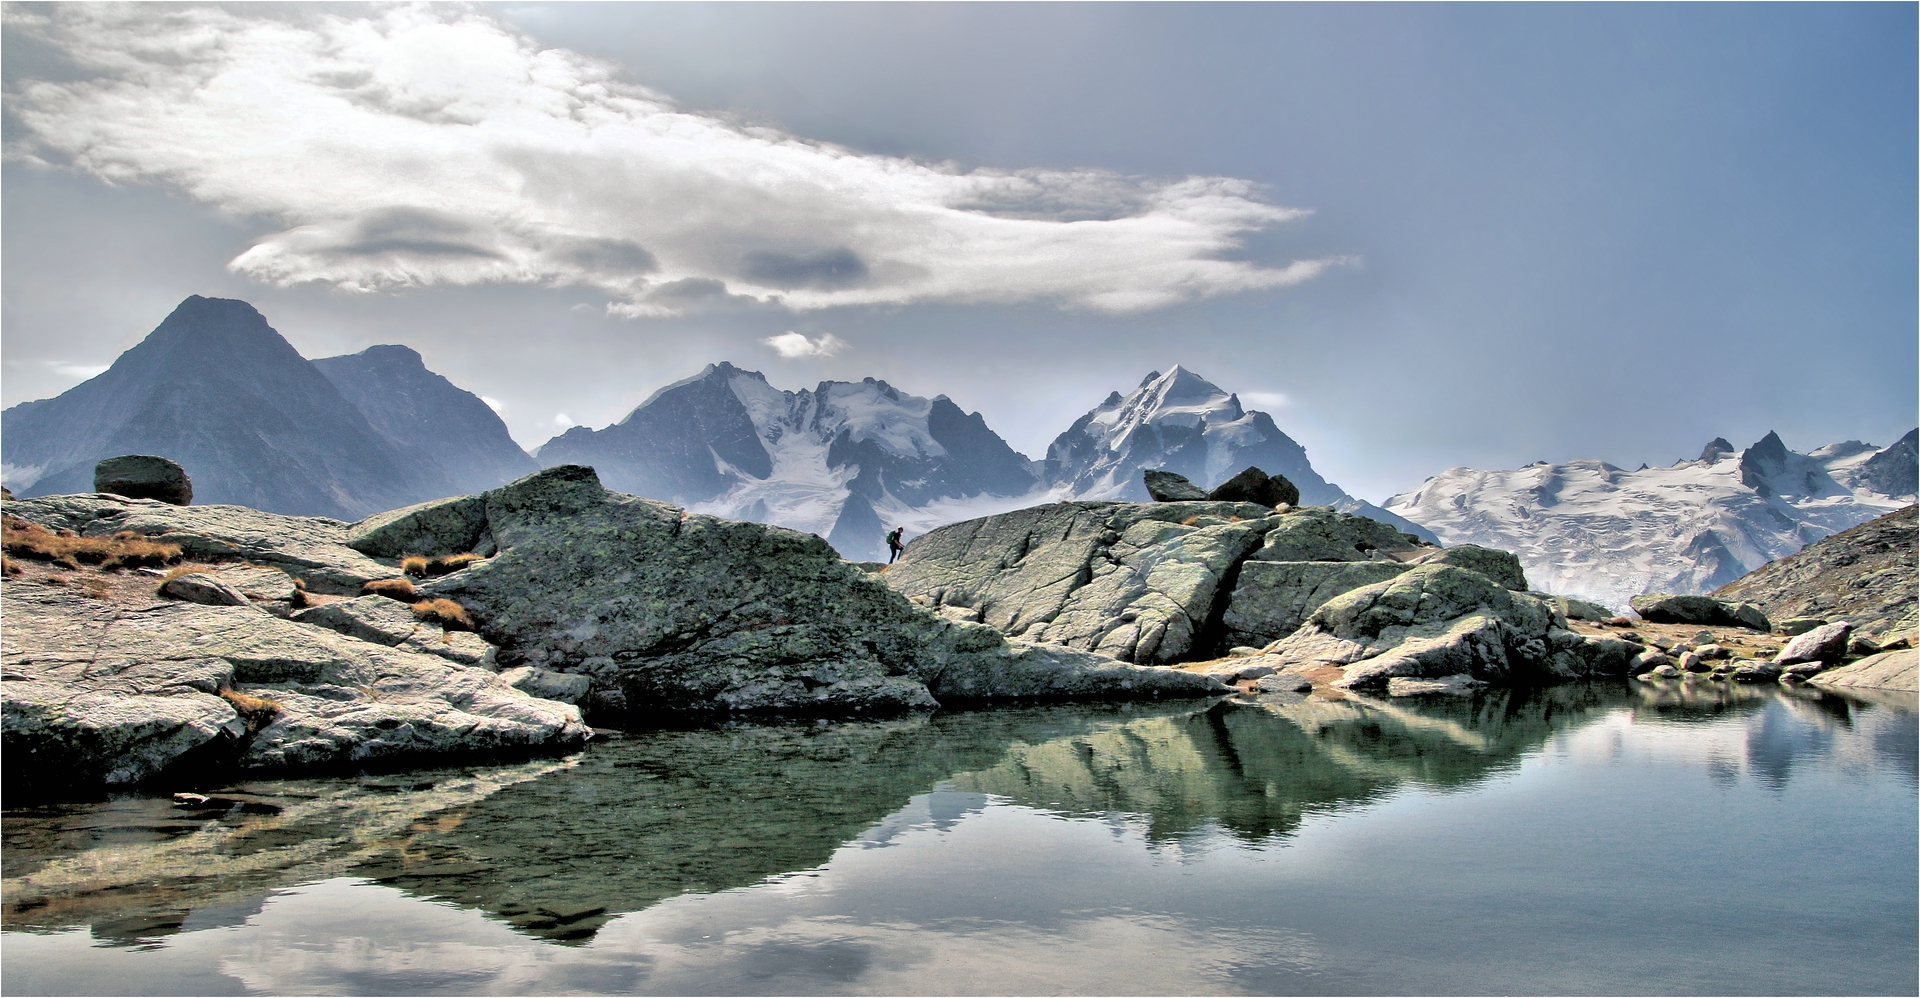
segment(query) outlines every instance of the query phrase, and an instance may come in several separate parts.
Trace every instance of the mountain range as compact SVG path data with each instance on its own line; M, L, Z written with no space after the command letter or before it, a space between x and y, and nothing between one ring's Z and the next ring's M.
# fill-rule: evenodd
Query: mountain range
M921 397L871 378L792 391L772 386L763 374L720 362L656 392L613 426L573 428L526 453L485 401L434 373L410 347L383 344L349 356L306 360L246 302L192 296L102 374L55 398L22 403L0 415L0 474L21 495L90 491L94 463L124 453L154 453L178 460L193 477L195 500L350 520L418 501L485 490L547 465L591 464L607 486L723 516L776 523L824 536L848 558L878 559L888 527L906 527L910 537L947 523L1048 502L1076 499L1147 500L1140 471L1164 468L1210 488L1251 464L1291 479L1306 504L1335 506L1450 545L1469 542L1515 551L1536 586L1618 607L1642 591L1705 592L1808 543L1913 501L1916 477L1916 432L1883 449L1852 440L1797 454L1772 434L1742 451L1717 438L1695 460L1629 472L1600 461L1542 462L1509 472L1455 468L1375 508L1326 481L1267 413L1245 409L1238 397L1181 366L1147 375L1130 393L1113 392L1056 437L1041 460L1030 460L948 396Z
M1386 508L1431 528L1447 544L1473 543L1515 552L1535 587L1621 609L1630 596L1646 592L1706 593L1825 537L1915 502L1917 430L1884 449L1852 440L1802 453L1790 451L1775 432L1739 451L1721 437L1707 443L1698 459L1628 471L1599 460L1540 462L1506 472L1457 467L1427 480L1417 489L1388 499Z

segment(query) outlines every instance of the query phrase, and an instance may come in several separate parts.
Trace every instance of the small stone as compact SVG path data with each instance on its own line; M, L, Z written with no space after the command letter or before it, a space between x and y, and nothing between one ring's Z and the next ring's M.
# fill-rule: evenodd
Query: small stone
M1398 697L1428 695L1469 695L1488 684L1467 674L1457 674L1434 679L1427 679L1407 677L1392 677L1387 684L1388 696Z
M1260 648L1249 646L1238 646L1231 648L1228 652L1228 657L1247 657L1259 655L1263 652Z
M223 582L203 573L193 573L176 577L162 585L160 591L162 595L192 603L211 606L249 606L250 602L244 594Z
M1732 653L1730 649L1722 645L1709 643L1695 648L1694 653L1704 660L1714 660L1730 658Z
M1256 691L1266 693L1303 693L1312 690L1311 681L1296 673L1279 673L1258 679L1255 684Z
M1779 674L1781 667L1769 662L1762 662L1754 660L1744 660L1735 664L1731 676L1734 681L1747 683L1771 681Z

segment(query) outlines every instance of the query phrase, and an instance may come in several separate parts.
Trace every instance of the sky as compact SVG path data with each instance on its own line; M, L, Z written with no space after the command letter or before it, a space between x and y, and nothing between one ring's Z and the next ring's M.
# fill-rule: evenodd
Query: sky
M246 299L309 358L404 342L457 384L487 398L529 450L573 424L609 425L661 386L726 359L789 389L872 376L918 395L946 394L1032 457L1109 392L1180 363L1272 414L1331 482L1375 502L1446 469L1597 457L1627 467L1692 458L1716 435L1743 446L1774 430L1799 451L1850 437L1884 445L1920 422L1915 5L652 4L7 6L0 27L0 392L7 406L71 389L139 340L189 293Z

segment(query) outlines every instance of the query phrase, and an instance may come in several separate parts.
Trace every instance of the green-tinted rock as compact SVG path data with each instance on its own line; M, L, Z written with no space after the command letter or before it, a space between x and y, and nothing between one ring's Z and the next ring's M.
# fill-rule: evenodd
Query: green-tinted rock
M411 554L431 556L471 552L479 548L487 530L487 516L484 502L478 495L439 499L373 515L347 528L346 544L365 554L380 558L399 558Z

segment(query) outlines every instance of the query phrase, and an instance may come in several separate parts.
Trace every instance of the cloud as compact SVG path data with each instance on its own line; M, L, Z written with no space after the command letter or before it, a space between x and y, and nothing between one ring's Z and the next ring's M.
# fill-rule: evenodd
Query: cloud
M1290 405L1290 400L1288 396L1279 392L1242 392L1237 394L1242 402L1251 407L1270 409L1284 408Z
M829 357L849 347L845 341L831 333L824 333L813 339L792 330L781 334L764 338L762 342L771 348L783 358L820 357Z
M82 364L57 361L48 361L47 365L49 369L62 376L84 380L93 378L107 370L110 365L104 364Z
M235 272L277 285L320 284L357 292L487 284L589 287L608 294L613 316L668 315L742 301L797 310L909 302L1034 303L1111 312L1138 311L1211 296L1295 285L1345 261L1319 258L1274 267L1232 258L1246 236L1304 214L1266 201L1255 183L1229 177L1139 178L1094 169L973 169L874 155L679 107L663 95L622 80L613 66L564 49L545 48L476 9L446 4L361 8L255 5L223 7L73 4L6 8L9 38L57 53L58 78L14 78L8 83L9 157L125 183L152 184L278 227L229 263Z
M555 414L551 423L563 430L570 428L578 424L570 417L565 412Z
M503 414L506 410L505 405L499 400L485 396L479 396L480 400L484 403L497 414Z

